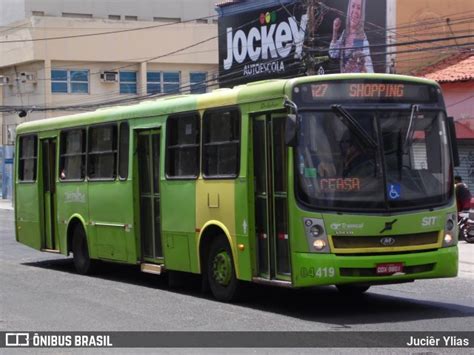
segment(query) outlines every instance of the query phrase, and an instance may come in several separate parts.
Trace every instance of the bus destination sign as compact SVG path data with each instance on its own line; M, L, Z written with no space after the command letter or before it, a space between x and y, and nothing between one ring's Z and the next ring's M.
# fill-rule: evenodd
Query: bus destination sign
M404 97L405 84L387 84L389 83L371 84L359 83L357 84L349 84L347 88L348 90L348 96L354 98L375 98L400 97ZM329 84L325 83L321 84L314 84L311 86L312 92L312 97L323 97L326 95Z
M395 103L399 102L410 103L419 103L436 101L436 87L423 84L416 84L395 82L373 81L355 81L333 82L330 81L307 84L295 88L295 96L299 96L303 102L338 101L374 102L391 103Z

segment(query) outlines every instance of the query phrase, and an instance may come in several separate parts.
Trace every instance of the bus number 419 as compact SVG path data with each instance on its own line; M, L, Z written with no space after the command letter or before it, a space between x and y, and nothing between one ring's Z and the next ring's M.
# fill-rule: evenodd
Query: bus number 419
M307 268L303 266L300 270L301 277L306 278L308 277L313 278L321 278L334 277L335 275L335 269L332 267L321 267L317 268L311 267Z

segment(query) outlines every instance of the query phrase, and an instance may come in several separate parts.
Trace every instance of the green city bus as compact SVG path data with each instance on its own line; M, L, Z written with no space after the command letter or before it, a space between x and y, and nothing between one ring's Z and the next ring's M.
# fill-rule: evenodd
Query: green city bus
M76 271L85 275L97 268L99 260L139 265L142 271L157 274L178 271L202 275L203 283L219 301L230 301L236 297L243 283L250 282L296 288L320 285L335 285L344 293L361 293L373 285L408 282L420 279L457 276L457 220L452 167L458 159L452 118L447 117L440 87L435 82L406 76L379 74L337 74L263 81L198 95L183 95L154 99L137 104L30 122L18 125L16 142L15 215L17 241L38 250L66 255L72 253Z

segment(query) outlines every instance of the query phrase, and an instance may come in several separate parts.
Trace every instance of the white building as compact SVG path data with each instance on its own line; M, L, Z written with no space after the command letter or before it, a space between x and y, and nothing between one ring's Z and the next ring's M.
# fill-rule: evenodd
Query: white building
M36 0L0 0L0 108L0 122L2 129L0 137L0 147L4 146L4 156L9 156L15 135L15 126L25 121L57 116L95 108L90 105L129 98L138 98L148 94L207 91L218 71L217 18L213 0ZM12 106L17 107L34 108L23 117L19 117L18 112L5 112ZM63 107L69 110L45 110L43 109ZM85 106L80 110L77 105Z

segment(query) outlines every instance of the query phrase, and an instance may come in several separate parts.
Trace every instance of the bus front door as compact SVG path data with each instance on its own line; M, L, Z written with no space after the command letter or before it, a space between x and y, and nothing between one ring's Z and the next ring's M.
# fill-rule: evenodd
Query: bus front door
M43 214L42 233L43 238L42 245L42 249L50 251L59 251L59 247L57 243L56 222L56 199L55 195L56 187L56 177L56 138L41 139L41 157L42 163L41 167L42 171L40 175L42 179Z
M160 130L146 130L138 132L137 148L138 152L138 163L140 207L140 232L141 240L142 260L151 262L162 261L163 253L161 238L160 196Z
M262 278L291 281L289 251L287 197L287 150L284 139L285 116L281 114L265 114L253 118L253 163L255 200L255 225L256 235L258 276Z

